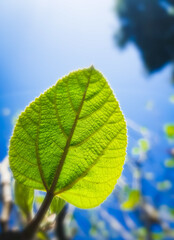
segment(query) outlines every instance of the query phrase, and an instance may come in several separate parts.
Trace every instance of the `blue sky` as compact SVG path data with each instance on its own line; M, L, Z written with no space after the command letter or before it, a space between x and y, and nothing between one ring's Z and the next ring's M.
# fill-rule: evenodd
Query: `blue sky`
M163 127L162 122L167 120L172 119L172 106L168 105L168 99L173 90L170 85L171 70L169 66L159 73L148 76L140 59L139 53L135 47L131 44L123 51L116 48L113 37L120 24L114 15L114 0L65 0L61 1L55 0L2 0L0 3L0 32L1 36L0 41L0 120L1 126L0 131L0 154L1 160L7 152L7 146L12 130L12 117L19 111L23 110L33 99L63 76L73 70L89 66L92 64L102 72L106 76L120 101L120 104L127 118L134 119L138 124L149 127L161 133ZM149 112L145 107L148 101L152 101L157 110L153 112ZM4 111L10 108L10 112L4 116Z

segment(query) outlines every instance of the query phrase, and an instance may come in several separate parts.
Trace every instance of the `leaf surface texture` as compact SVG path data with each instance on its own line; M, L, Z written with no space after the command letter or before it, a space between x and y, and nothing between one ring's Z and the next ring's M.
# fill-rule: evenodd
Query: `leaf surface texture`
M97 206L106 199L113 189L117 180L121 174L126 153L127 137L126 132L126 124L118 103L108 83L101 73L92 67L76 71L71 73L60 80L52 87L42 94L31 103L20 116L17 122L10 144L9 157L10 155L10 165L15 178L20 182L30 187L41 190L52 191L57 195L76 206L82 208L89 208Z

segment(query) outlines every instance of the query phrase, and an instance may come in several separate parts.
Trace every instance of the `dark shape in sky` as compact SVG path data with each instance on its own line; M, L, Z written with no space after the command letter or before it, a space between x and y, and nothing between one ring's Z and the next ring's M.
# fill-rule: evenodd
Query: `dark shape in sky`
M140 51L144 62L149 72L151 73L161 68L168 63L173 62L174 58L174 0L118 0L116 11L121 23L121 27L119 31L116 36L116 40L120 47L124 47L129 41L133 41Z

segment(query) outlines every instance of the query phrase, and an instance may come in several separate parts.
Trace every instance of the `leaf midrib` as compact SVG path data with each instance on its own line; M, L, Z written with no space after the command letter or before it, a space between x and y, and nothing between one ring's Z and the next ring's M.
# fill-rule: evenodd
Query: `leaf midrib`
M43 184L46 190L48 191L48 187L46 182L44 178L44 175L42 170L40 158L39 151L39 142L38 144L39 136L39 131L41 119L41 103L40 101L39 109L39 113L37 114L39 114L38 118L39 116L38 127L37 125L36 140L35 148L36 150L36 157L39 171Z
M85 91L84 92L82 100L76 115L76 117L70 133L66 143L66 145L59 164L56 170L55 176L53 180L52 184L49 191L50 193L54 194L54 191L56 187L57 183L59 179L60 174L62 170L66 157L70 146L71 140L73 136L78 120L84 103L86 95L89 85L92 73L93 67L91 67L91 71L89 77L88 75L88 79Z

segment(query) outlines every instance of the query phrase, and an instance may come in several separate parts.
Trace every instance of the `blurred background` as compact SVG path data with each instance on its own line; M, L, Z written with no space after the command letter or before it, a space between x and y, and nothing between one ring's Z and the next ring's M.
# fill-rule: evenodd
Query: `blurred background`
M57 80L71 71L81 68L88 67L92 64L105 75L113 89L119 101L128 125L128 142L127 157L123 172L113 192L101 206L91 210L82 210L69 205L64 211L62 218L64 223L64 239L106 239L127 240L162 239L166 240L174 239L174 103L174 0L62 0L0 0L0 162L8 155L9 140L17 117L31 101L46 89L55 84ZM18 221L19 209L14 205L11 211L9 222L11 229L19 228L22 223ZM53 230L48 229L45 236L38 235L38 239L57 239ZM0 208L2 213L3 205L1 201Z

